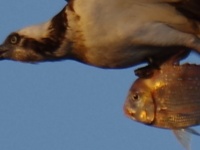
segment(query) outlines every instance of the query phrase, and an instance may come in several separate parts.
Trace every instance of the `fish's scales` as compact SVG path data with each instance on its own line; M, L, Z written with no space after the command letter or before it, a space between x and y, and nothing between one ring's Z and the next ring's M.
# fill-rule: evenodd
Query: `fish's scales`
M186 64L181 66L167 67L163 67L163 69L158 76L157 81L161 81L164 83L162 87L156 88L154 92L154 99L156 106L155 114L156 118L155 121L155 125L160 127L167 128L182 128L187 127L191 125L198 125L200 122L200 70L199 66L195 65L192 65Z

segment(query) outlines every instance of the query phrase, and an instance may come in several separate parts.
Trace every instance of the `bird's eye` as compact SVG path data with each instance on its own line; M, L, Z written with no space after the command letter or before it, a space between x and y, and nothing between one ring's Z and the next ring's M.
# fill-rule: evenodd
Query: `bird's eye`
M10 41L11 44L17 44L19 42L20 38L20 37L16 35L12 35L14 36L11 36Z

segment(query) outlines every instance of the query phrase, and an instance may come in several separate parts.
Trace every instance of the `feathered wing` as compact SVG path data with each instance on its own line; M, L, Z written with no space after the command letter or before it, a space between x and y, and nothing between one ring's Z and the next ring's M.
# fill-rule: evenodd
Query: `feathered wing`
M200 1L198 0L182 0L182 1L177 3L176 8L182 13L187 16L197 20L200 20Z
M166 22L165 24L172 28L173 28L182 32L191 34L196 35L200 35L199 25L200 21L200 1L198 0L149 0L152 4L156 2L157 3L164 3L169 5L173 7L169 8L166 9L172 11L174 11L176 15L178 18L179 22L172 22L173 19L172 18L170 22ZM166 13L166 17L168 17L168 19L173 17Z

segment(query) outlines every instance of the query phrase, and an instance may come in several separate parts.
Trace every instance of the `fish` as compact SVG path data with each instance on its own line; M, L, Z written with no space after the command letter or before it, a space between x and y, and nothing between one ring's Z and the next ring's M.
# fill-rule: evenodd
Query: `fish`
M132 119L136 121L150 126L172 130L176 137L186 150L190 150L190 134L192 134L200 136L200 133L190 127L200 125L200 65L192 64L187 63L180 65L177 59L172 59L160 66L159 69L155 69L151 70L149 74L144 71L140 71L140 76L132 85L130 89L124 105L124 111L127 116ZM141 72L145 72L149 76L142 76Z

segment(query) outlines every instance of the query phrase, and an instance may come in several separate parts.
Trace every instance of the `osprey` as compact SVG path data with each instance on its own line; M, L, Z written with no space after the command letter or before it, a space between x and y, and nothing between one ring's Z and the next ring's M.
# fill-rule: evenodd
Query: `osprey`
M25 62L32 62L55 61L70 59L75 60L90 65L103 68L123 68L130 67L149 60L149 58L158 63L162 63L177 52L184 50L189 52L192 49L200 53L200 0L68 0L67 5L56 15L51 19L44 23L27 27L12 33L8 36L4 42L0 47L0 60L8 59Z

